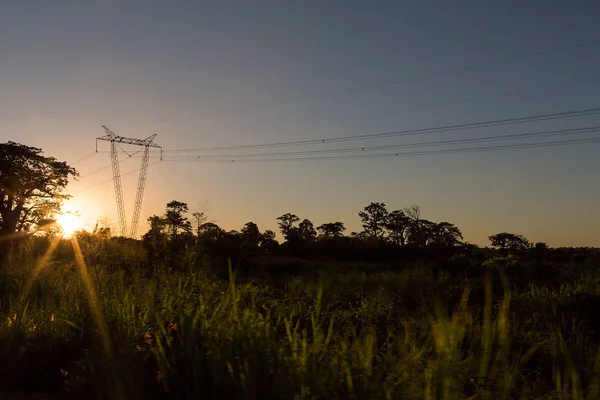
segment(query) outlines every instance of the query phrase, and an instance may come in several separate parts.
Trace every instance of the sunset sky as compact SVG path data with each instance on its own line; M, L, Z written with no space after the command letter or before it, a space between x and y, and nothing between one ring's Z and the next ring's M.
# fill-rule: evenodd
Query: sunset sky
M143 138L158 133L156 140L165 150L317 139L467 123L600 107L600 4L596 1L253 1L124 1L2 0L0 8L0 142L13 141L42 148L46 154L74 164L83 177L68 188L73 197L66 208L80 211L89 229L102 216L118 222L110 166L109 143L101 141L95 155L95 138L104 135L101 124L124 136ZM207 212L210 219L229 231L254 220L261 230L278 228L276 218L289 211L316 224L343 220L349 232L361 230L358 212L370 202L385 202L391 210L419 204L424 218L455 223L469 242L488 246L488 235L506 230L555 246L600 246L600 143L582 145L395 158L259 163L209 163L162 161L153 154L149 170L139 233L147 231L146 217L163 212L166 202L175 199L189 203L190 210ZM370 146L468 138L600 125L600 115L475 130L342 143L255 150L260 153ZM137 172L123 176L127 218L131 222L137 178ZM122 174L139 168L139 157L122 162ZM600 132L572 137L600 137ZM567 47L599 40L597 44Z

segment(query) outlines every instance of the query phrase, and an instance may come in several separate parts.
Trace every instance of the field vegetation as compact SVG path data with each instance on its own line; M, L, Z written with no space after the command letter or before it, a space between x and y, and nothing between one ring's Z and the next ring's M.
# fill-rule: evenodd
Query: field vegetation
M247 399L314 398L396 399L405 398L448 399L470 398L487 399L537 398L594 399L600 397L599 374L600 281L598 253L590 249L522 249L512 253L460 246L450 256L446 252L406 249L405 255L385 249L375 261L366 261L367 243L361 250L362 259L340 261L329 257L291 256L285 246L243 254L241 247L237 252L221 251L228 246L183 245L178 238L166 237L160 254L146 242L108 236L107 230L97 229L94 233L81 232L69 240L31 237L13 246L4 257L0 279L0 372L3 390L52 393L79 398L243 398ZM375 254L381 245L372 244Z

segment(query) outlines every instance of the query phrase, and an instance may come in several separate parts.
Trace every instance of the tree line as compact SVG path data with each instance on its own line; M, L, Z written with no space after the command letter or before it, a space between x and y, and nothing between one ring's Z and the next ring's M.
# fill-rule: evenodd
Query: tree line
M385 250L391 248L432 249L447 250L473 246L464 242L462 233L458 227L449 222L435 222L422 218L420 206L413 206L398 210L388 210L385 203L373 202L364 207L358 214L362 222L362 230L345 235L346 227L342 221L327 222L315 227L310 219L302 219L294 213L286 213L277 218L279 230L284 240L281 244L277 241L275 232L270 230L260 231L256 223L248 222L238 231L227 231L212 222L208 222L204 213L190 212L186 202L174 200L167 204L163 215L152 215L148 220L150 227L141 240L153 253L186 248L194 245L210 252L222 254L235 253L243 254L272 253L279 249L293 255L311 252L351 252L357 248ZM12 142L0 143L0 236L11 237L35 234L57 234L53 219L60 210L62 202L70 197L64 192L69 181L78 177L78 172L66 163L44 155L41 149ZM506 252L520 251L534 247L540 251L548 246L540 242L534 246L523 236L510 233L500 233L489 237L492 246ZM104 228L103 235L109 234Z
M432 222L421 217L421 210L419 206L412 206L403 210L388 211L385 203L371 203L358 213L361 219L363 230L359 232L352 232L349 237L372 242L386 242L401 246L442 246L449 247L463 245L463 237L459 228L448 222ZM187 203L174 200L167 204L163 216L153 215L147 219L151 229L143 236L144 240L188 238L195 237L209 241L215 241L227 234L240 236L246 244L258 247L269 247L279 244L275 239L276 235L272 230L260 231L256 223L248 222L238 231L226 231L213 222L207 222L205 214L196 212L190 214ZM277 218L279 230L285 242L290 243L342 238L346 229L345 224L339 221L324 223L315 227L310 219L303 219L292 213L286 213Z
M189 211L187 203L175 200L167 204L163 215L153 215L147 219L151 228L142 236L142 243L155 257L193 247L201 249L203 253L237 258L268 254L276 254L296 256L322 256L335 257L344 254L349 257L379 252L382 257L396 255L398 250L426 250L448 255L477 247L464 241L461 230L455 225L447 221L437 222L422 218L420 206L412 206L399 210L389 211L385 203L373 201L358 212L363 230L346 235L346 225L340 221L327 222L316 226L310 220L291 213L286 213L276 218L283 241L279 243L273 230L261 231L255 222L248 222L239 230L225 230L213 222L209 222L203 213ZM492 247L508 253L522 251L534 247L522 234L500 233L489 237ZM545 244L539 242L535 247L546 249Z

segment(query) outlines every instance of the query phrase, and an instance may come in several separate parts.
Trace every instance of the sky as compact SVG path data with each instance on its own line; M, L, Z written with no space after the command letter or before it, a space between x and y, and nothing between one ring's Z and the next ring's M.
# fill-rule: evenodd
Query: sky
M555 246L599 246L600 144L579 145L407 157L255 163L178 162L167 150L268 143L349 136L468 123L600 107L600 43L577 47L568 46L600 40L600 3L592 1L310 1L127 1L3 0L0 6L0 142L13 141L44 149L45 154L73 164L82 177L68 187L73 197L64 208L79 211L90 228L98 218L108 218L116 228L117 217L108 142L96 142L104 124L120 136L142 138L158 133L155 141L166 150L163 162L153 152L148 173L139 233L145 233L147 216L162 213L168 200L187 201L191 211L201 211L226 230L237 229L252 220L262 229L277 229L277 217L289 211L316 224L342 220L350 232L362 230L358 212L371 202L383 202L392 210L420 204L423 218L457 224L468 242L487 246L489 235L507 230ZM471 138L600 125L600 115L577 118L404 137L260 150L264 152L344 148ZM127 220L131 222L140 160L120 152ZM560 139L599 137L598 132Z

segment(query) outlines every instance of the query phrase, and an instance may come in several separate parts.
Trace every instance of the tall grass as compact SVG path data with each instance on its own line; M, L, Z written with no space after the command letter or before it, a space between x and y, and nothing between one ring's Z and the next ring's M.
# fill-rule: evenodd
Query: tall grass
M159 267L150 271L143 268L143 260L130 261L136 252L126 255L128 261L108 267L99 255L82 246L106 332L101 331L90 303L90 291L83 284L76 260L63 255L50 261L23 296L27 280L41 260L32 249L6 257L0 283L0 388L56 391L78 398L322 399L596 399L600 397L598 342L581 314L562 312L556 304L568 303L573 298L593 298L599 294L600 278L588 275L585 280L553 289L533 284L525 291L516 294L500 263L486 265L479 278L472 281L456 280L444 272L434 275L425 265L398 272L361 273L324 272L315 277L296 277L281 290L262 283L240 280L230 266L228 281L218 280L205 268L177 271ZM111 354L106 353L105 339L111 343Z

